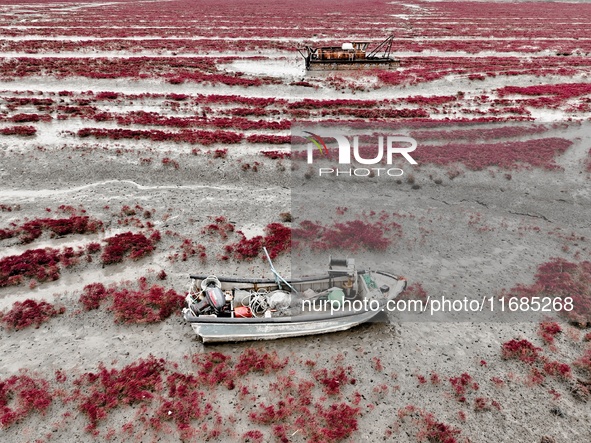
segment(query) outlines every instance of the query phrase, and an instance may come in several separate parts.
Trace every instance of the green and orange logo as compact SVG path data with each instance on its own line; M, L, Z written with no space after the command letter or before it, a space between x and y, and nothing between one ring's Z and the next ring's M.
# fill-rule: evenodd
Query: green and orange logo
M323 138L318 135L308 131L302 131L306 134L309 134L309 137L306 137L306 139L314 144L318 149L321 155L328 157L329 155L329 151Z

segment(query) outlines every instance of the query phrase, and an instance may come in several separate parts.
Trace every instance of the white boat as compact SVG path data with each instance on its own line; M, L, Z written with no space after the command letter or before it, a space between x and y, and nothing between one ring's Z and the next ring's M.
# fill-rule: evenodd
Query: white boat
M370 321L386 310L388 301L396 298L407 286L406 280L389 272L368 270L357 270L353 259L336 260L330 259L327 273L323 275L284 280L270 264L276 279L257 279L209 276L203 275L191 275L191 285L186 298L186 306L183 310L183 316L204 343L266 340L320 334L345 330Z

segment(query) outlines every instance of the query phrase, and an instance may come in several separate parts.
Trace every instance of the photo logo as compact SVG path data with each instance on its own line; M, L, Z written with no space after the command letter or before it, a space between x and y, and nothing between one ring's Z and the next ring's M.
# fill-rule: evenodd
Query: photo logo
M340 130L320 128L313 132L307 131L301 131L303 138L310 142L305 147L307 154L306 158L308 164L314 164L315 158L330 158L331 151L327 145L326 138L332 138L337 144L336 150L338 154L338 165L352 165L353 161L362 165L377 165L371 168L332 168L322 167L318 169L319 176L328 175L344 175L361 177L386 175L394 177L398 177L404 174L404 170L397 168L376 167L386 159L386 165L392 165L395 157L400 155L411 165L418 164L410 154L417 149L417 141L412 137L400 135L381 135L367 146L371 148L371 156L368 156L368 149L360 148L359 135L346 135Z

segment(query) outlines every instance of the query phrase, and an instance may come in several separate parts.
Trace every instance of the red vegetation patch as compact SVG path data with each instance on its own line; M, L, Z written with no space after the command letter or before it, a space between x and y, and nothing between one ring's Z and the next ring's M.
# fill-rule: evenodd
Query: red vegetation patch
M539 384L543 382L546 375L566 379L572 376L571 367L567 364L551 360L548 357L541 355L541 348L535 347L532 343L525 339L519 340L514 339L507 342L502 345L502 359L514 359L519 360L527 364L531 367L528 379L531 384ZM498 385L502 385L502 380L492 380Z
M373 357L372 360L372 365L375 371L376 370L378 372L383 372L384 368L383 364L380 358L376 357Z
M147 359L133 363L120 370L114 369L109 370L101 364L97 373L86 373L73 382L80 387L79 408L89 419L90 423L87 429L94 429L100 421L106 417L109 411L121 405L129 406L148 401L153 397L155 391L161 388L162 382L162 375L165 369L165 361L156 359L152 355Z
M331 225L326 226L307 220L303 220L298 228L293 229L294 246L301 247L305 245L318 250L331 250L338 249L350 251L367 250L384 251L392 242L392 237L400 237L403 229L399 224L380 220L376 222L360 220L341 222L335 222Z
M56 382L61 383L62 383L66 382L68 378L66 374L63 370L56 370L54 376L55 374L55 378Z
M455 395L459 402L466 402L465 394L470 391L476 391L479 389L479 385L473 381L472 377L468 373L464 373L457 377L451 377L449 380Z
M101 283L95 283L85 286L79 300L86 311L99 309L105 300L109 299L113 302L108 309L114 313L115 321L121 323L134 323L138 324L159 322L164 320L182 307L184 297L172 290L155 284L149 287L146 277L138 279L137 287L129 282L125 282L119 287L114 284L107 287Z
M512 138L522 139L534 134L539 134L548 130L548 126L529 124L527 126L521 125L496 125L492 128L476 127L468 124L460 129L440 129L436 126L432 129L418 129L411 132L411 136L424 142L452 140L459 140L477 143L483 140L494 140Z
M241 440L244 443L263 443L264 439L264 435L261 431L257 430L251 430L244 433Z
M555 361L547 361L543 366L543 370L545 374L562 378L568 378L572 376L571 368L568 364L562 363Z
M21 330L34 324L37 329L43 323L56 316L65 312L65 307L57 309L51 304L45 301L37 301L30 299L20 302L15 302L10 310L5 313L0 315L0 321L9 329Z
M306 399L301 397L288 396L285 400L281 400L276 404L267 405L260 403L258 410L250 413L250 419L257 424L273 425L274 434L282 441L290 441L287 437L287 430L293 427L301 432L311 442L336 442L347 438L358 429L358 419L360 409L343 402L326 405L316 403L312 412Z
M235 259L240 260L250 260L257 257L261 254L263 246L263 236L256 236L248 240L241 232L238 233L242 235L242 239L238 242L230 245L225 245L225 251L230 254L234 255Z
M261 151L262 155L271 159L278 159L291 158L291 152L283 151L272 150L270 151Z
M485 412L490 411L494 408L500 411L502 406L496 401L489 398L477 397L474 401L474 412Z
M100 220L92 219L87 216L70 216L72 217L61 219L53 219L47 218L31 220L11 230L0 230L0 239L19 236L20 241L24 244L29 243L41 236L43 231L50 231L52 237L74 234L80 234L95 233L102 229L103 224Z
M188 374L176 372L176 365L169 365L166 361L152 357L141 359L121 369L108 369L101 363L97 372L84 374L73 382L78 388L72 397L77 403L79 408L89 419L88 431L94 431L99 423L104 420L113 409L141 404L146 407L141 410L146 419L142 421L157 430L162 429L162 423L169 421L174 423L185 439L191 437L195 441L197 429L192 428L192 422L198 420L204 421L214 419L216 426L214 430L207 430L207 426L199 428L199 432L205 432L210 437L221 428L221 417L207 400L207 394L220 385L230 389L234 389L234 382L238 383L251 373L262 373L266 374L283 369L287 364L287 359L281 360L275 352L269 353L247 348L236 361L220 352L197 354L191 359L192 367Z
M178 169L180 168L180 164L175 160L166 157L161 160L162 164L166 166L168 165L172 166L176 169Z
M548 321L540 323L539 327L538 334L547 344L553 344L555 339L556 335L562 332L561 327L555 322L550 322Z
M87 285L83 288L83 292L78 301L83 304L85 310L88 311L93 310L99 308L102 301L106 299L109 295L105 286L101 283L95 283Z
M230 75L218 72L214 61L206 58L176 56L172 58L157 57L110 58L96 57L82 59L75 57L60 57L58 63L54 58L46 57L37 59L26 57L13 58L3 67L2 77L7 79L7 70L12 78L41 75L50 76L61 78L68 76L81 76L94 79L100 78L113 79L119 78L136 79L154 77L167 80L170 84L181 84L187 81L203 83L207 82L213 84L221 83L234 86L260 86L264 84L277 83L277 80L268 78L264 80L258 78L252 79L242 78L241 73ZM116 100L109 97L99 97L104 100ZM97 22L93 21L89 28ZM109 35L113 36L111 30Z
M557 138L545 138L523 141L502 142L486 144L460 144L432 145L423 147L423 149L415 151L416 160L420 163L431 163L439 165L449 165L455 163L462 163L470 170L482 170L494 166L504 169L515 169L535 167L551 170L562 169L555 163L555 157L565 152L571 145L573 141Z
M532 364L539 360L541 349L533 345L532 343L525 339L519 340L513 339L502 344L502 359L517 359L529 364Z
M0 129L0 134L5 135L30 136L35 135L37 131L35 127L28 125L20 125L16 126L13 126Z
M462 431L458 429L437 420L435 418L432 414L423 414L423 429L419 432L426 437L427 441L446 443L454 443L457 441L455 437L461 434Z
M228 233L234 232L234 225L228 221L227 217L219 216L215 218L213 222L209 224L202 229L202 234L207 234L212 235L216 234L220 236L224 240L228 238Z
M108 264L119 263L123 261L125 257L135 260L142 258L151 253L155 248L154 243L160 240L159 231L154 231L148 239L144 234L140 233L135 234L130 232L119 234L104 240L107 244L103 251L101 258L104 264Z
M227 157L228 149L224 148L222 149L217 149L214 151L213 152L213 158L221 158L223 159Z
M172 141L178 143L189 143L193 144L198 143L202 145L210 145L215 143L230 144L234 144L238 143L243 139L243 135L235 132L217 130L215 131L189 130L182 130L178 132L168 132L160 130L142 130L120 129L84 128L76 132L79 137L84 138L92 136L99 139L107 138L115 140L126 139L140 140L144 139L157 142L164 141Z
M32 378L27 375L21 375L17 376L12 376L4 380L0 380L0 428L7 428L16 422L21 420L34 411L44 414L47 409L52 403L52 396L49 391L49 385L47 381L43 379L36 379Z
M196 244L193 240L186 238L188 239L184 239L179 248L181 255L181 260L186 261L189 257L198 256L201 263L205 263L207 260L207 255L205 246L201 244ZM171 262L175 262L179 256L179 252L172 254L168 257Z
M226 245L225 249L228 253L233 254L237 260L248 260L259 256L265 246L272 260L282 253L290 250L291 246L291 228L279 223L271 223L266 226L265 231L265 236L258 236L248 239L240 232L237 233L243 238L238 242L230 245Z
M350 376L351 371L351 367L345 368L341 366L329 369L324 368L314 371L314 378L324 386L324 391L329 395L335 395L340 393L341 387L347 385L353 380Z
M285 368L288 363L288 358L281 359L275 351L270 352L270 353L258 350L254 348L249 348L240 354L238 361L235 366L235 371L238 376L242 376L254 372L266 374Z
M116 322L125 323L153 323L162 321L170 316L174 312L181 309L185 298L172 289L166 289L156 284L149 288L143 287L136 291L128 289L123 289L113 292L113 303L110 309L114 312Z
M415 427L416 437L418 441L426 441L434 443L458 443L458 438L461 433L461 430L437 420L433 414L408 404L405 408L399 409L397 414L400 422L404 423L407 417L412 418L412 422Z
M503 97L507 95L517 94L521 95L534 96L546 95L555 96L565 99L586 95L591 93L591 85L586 83L568 83L564 84L557 84L535 85L523 87L515 86L506 86L497 90L499 97Z
M224 384L229 388L233 388L233 381L235 374L232 364L233 364L231 357L219 352L211 352L213 353L196 354L191 361L197 366L196 374L201 385L204 385L211 388L217 385Z
M397 298L398 301L399 299L406 300L419 300L426 304L428 298L427 293L422 286L421 283L413 283L406 288Z
M140 229L147 228L153 228L153 223L148 220L152 218L154 210L145 210L141 205L136 205L133 208L128 205L123 205L119 213L115 213L114 215L119 218L116 223L121 226L132 226ZM143 217L143 221L140 217Z
M336 404L332 404L327 407L320 405L316 405L316 414L325 422L320 425L318 433L321 441L339 441L349 437L352 433L358 429L358 424L357 419L359 412L359 408L354 408L346 403L340 403Z
M321 381L317 386L313 380L299 379L295 371L280 373L288 366L288 358L280 358L277 353L251 348L247 348L236 358L215 351L186 357L185 369L180 373L177 364L150 356L118 368L99 364L97 369L72 378L72 390L65 393L65 405L72 404L88 420L86 430L97 437L106 426L114 411L127 416L134 414L136 420L122 425L121 432L145 436L152 431L174 433L173 424L183 441L205 441L218 438L222 435L232 435L232 426L226 427L225 422L236 423L232 414L226 420L216 408L219 390L236 389L237 399L247 400L248 408L241 402L235 404L235 408L246 413L251 422L269 426L269 434L282 439L299 432L299 438L312 442L336 442L349 439L358 428L360 393L355 393L352 404L345 401L329 402L325 397L315 398L316 389L325 386ZM9 426L35 409L43 412L51 402L47 382L34 380L22 376L0 381L0 415L3 427ZM242 441L263 441L265 430L252 430L242 434ZM69 378L63 370L56 370L55 381L60 384L60 393L70 385ZM264 390L267 400L252 407L259 389ZM106 435L107 439L118 431L110 429ZM260 381L268 378L271 383L261 385Z
M253 143L278 144L287 144L291 142L291 136L286 136L263 134L255 134L249 135L246 139L248 142Z
M266 226L265 231L265 236L263 239L263 245L267 248L270 258L273 259L282 253L290 250L291 246L291 228L278 223L271 223Z
M576 367L577 367L581 369L591 375L591 348L587 348L583 353L584 354L573 363Z
M549 297L554 302L559 301L563 309L555 309L567 320L581 327L591 326L591 262L587 261L573 263L561 258L554 258L549 262L540 265L535 276L536 280L534 284L528 286L518 285L510 290L505 295L530 298L535 297Z
M6 257L0 260L0 287L12 286L21 284L25 278L35 279L39 282L59 280L60 275L60 263L64 266L69 266L73 264L78 256L83 252L75 252L70 248L66 248L62 251L55 249L47 248L45 249L34 249L26 251L22 254L13 256Z
M212 405L207 402L205 393L199 390L201 385L199 378L191 374L185 374L169 371L169 375L166 378L167 393L161 396L160 405L153 418L150 419L151 426L156 429L160 429L164 422L171 421L176 425L182 436L184 441L199 441L195 437L195 431L191 426L191 422L200 419L204 421L214 418L212 413L213 409ZM220 417L215 415L216 422L219 423ZM204 425L204 430L207 430L207 425Z
M41 120L41 117L37 114L28 114L20 113L22 114L18 114L11 116L10 121L17 123L33 122L37 122Z

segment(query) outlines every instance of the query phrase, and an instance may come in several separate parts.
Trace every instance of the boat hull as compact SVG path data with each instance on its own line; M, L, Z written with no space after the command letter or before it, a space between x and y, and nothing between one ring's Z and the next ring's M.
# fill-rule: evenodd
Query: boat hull
M311 60L306 68L310 71L324 71L347 70L367 70L376 68L389 70L398 68L401 63L397 60L376 60L372 61L362 60L345 61L323 60Z
M300 321L280 323L215 323L191 322L192 328L204 343L215 343L262 340L270 340L322 334L347 330L364 323L371 321L381 311L366 311L346 318L331 318L308 321Z

